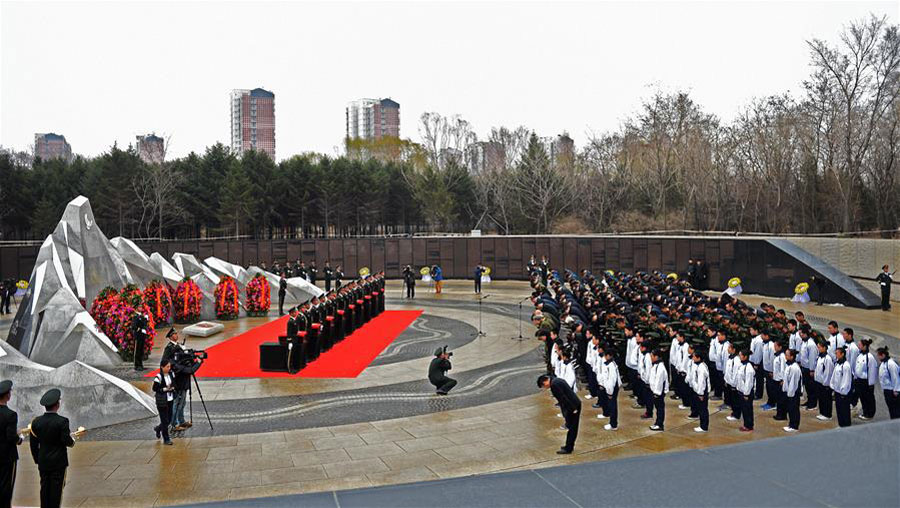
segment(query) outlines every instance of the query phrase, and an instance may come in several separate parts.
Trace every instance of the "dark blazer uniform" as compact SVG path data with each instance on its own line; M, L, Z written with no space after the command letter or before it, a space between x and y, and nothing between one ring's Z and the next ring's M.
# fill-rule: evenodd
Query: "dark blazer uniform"
M0 409L0 508L6 508L10 507L15 482L18 457L17 447L20 441L17 429L18 418L16 412L3 405Z
M570 452L574 449L574 445L577 437L578 432L581 408L581 401L566 381L561 378L557 377L552 379L550 386L551 392L558 402L561 412L565 419L566 425L568 430L564 449Z
M30 447L33 458L39 469L41 489L40 496L42 508L55 507L60 507L65 478L66 470L68 466L67 449L75 444L70 432L69 420L55 413L46 413L32 420L31 428Z

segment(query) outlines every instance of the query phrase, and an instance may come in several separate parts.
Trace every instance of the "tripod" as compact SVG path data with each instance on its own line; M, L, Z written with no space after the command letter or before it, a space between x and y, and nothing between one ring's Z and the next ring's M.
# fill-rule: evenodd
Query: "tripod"
M522 335L522 318L521 320L522 312L522 305L524 301L529 299L531 297L526 297L517 302L518 308L518 330L519 332L517 337L512 337L509 339L520 341L528 340Z
M190 374L197 388L199 397L207 418L212 434L214 431L213 426L210 419L206 405L204 400L195 374ZM192 392L192 387L189 391L189 397L190 419L191 423L193 420Z
M482 326L483 322L482 303L483 300L490 297L492 295L479 295L478 300L479 324L477 333L473 336L477 337L482 336L486 336L486 334L483 330Z

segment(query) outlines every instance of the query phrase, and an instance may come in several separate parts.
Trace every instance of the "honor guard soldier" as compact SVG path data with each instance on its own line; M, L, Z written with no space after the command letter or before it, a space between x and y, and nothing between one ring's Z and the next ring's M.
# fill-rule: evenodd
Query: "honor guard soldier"
M893 281L892 277L893 273L888 273L889 267L888 265L883 265L883 271L877 276L876 281L879 283L881 291L881 307L883 311L889 311L891 307L890 301L891 285Z
M278 293L279 305L279 316L284 316L283 306L286 294L287 286L287 282L285 278L285 272L281 272L279 280L279 289Z
M329 261L326 261L323 270L324 273L325 289L326 292L330 292L332 287L332 281L334 277L334 271L331 267Z
M17 446L23 442L18 433L17 426L18 420L17 413L7 407L11 397L11 391L13 384L11 380L2 380L0 384L0 508L6 508L10 507L16 476L16 469L18 458Z
M45 413L32 421L30 433L30 447L33 458L38 467L40 476L40 499L42 508L49 508L59 507L61 503L66 471L68 465L67 448L73 447L75 443L70 432L69 420L57 414L60 404L60 389L51 389L42 396L40 404L45 407Z
M143 357L146 339L149 334L149 317L143 312L137 312L134 318L133 325L133 330L135 338L134 359L134 371L141 371L145 370L143 366Z

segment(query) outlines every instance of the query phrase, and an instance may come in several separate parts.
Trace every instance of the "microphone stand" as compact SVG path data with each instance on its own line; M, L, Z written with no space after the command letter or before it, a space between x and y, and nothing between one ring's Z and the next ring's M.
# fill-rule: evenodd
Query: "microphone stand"
M479 322L478 331L475 335L475 337L486 336L486 333L482 329L482 301L485 299L490 297L491 295L479 295L478 300Z
M522 331L522 321L521 317L522 313L522 305L524 301L528 300L531 296L527 296L517 302L518 308L518 328L519 334L518 332L518 337L510 337L510 339L519 341L520 342L526 340L523 336Z

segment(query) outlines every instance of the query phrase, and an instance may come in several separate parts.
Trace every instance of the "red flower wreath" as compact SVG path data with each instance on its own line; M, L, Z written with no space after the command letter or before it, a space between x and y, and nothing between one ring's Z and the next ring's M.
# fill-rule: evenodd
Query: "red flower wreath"
M216 305L215 306L217 318L223 320L237 319L239 311L239 292L234 279L228 276L223 276L216 288L214 293Z
M263 274L258 274L248 283L245 290L246 298L246 309L248 315L258 317L267 315L270 308L271 302L270 291L271 293L270 284Z
M149 322L148 335L145 339L142 355L146 359L151 351L156 333L152 314L144 302L142 293L135 285L128 285L120 293L110 286L104 289L93 302L90 313L96 323L98 330L102 332L117 346L120 356L127 361L132 361L135 353L135 340L134 319L138 312L147 313Z
M156 324L160 325L169 322L172 316L172 299L170 290L167 284L164 284L158 280L152 280L144 290L143 295L146 303Z
M173 302L175 322L184 324L197 322L200 318L201 312L202 294L200 288L194 281L189 278L184 278L178 285L175 291L174 304Z

